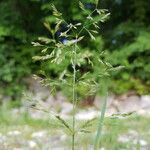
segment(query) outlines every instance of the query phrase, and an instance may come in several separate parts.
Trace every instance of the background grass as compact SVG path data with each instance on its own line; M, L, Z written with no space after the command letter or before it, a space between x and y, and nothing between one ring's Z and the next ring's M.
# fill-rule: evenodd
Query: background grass
M135 114L128 117L122 119L106 117L104 121L104 129L102 133L101 144L100 142L101 147L103 147L107 150L123 150L121 149L127 150L131 150L133 147L136 148L137 144L133 144L138 138L147 141L148 144L150 144L150 131L149 127L150 123L150 118L148 117L143 117ZM63 128L55 119L55 125L51 118L43 120L44 119L34 119L29 116L28 113L22 113L18 115L14 116L12 112L12 111L8 105L2 105L0 109L0 133L4 134L4 135L11 131L17 130L23 132L23 135L26 140L30 139L33 132L37 132L42 130L46 130L49 134L47 134L51 136L60 135L66 135L66 133L62 133L61 128ZM81 148L85 149L89 149L89 145L92 145L94 140L94 136L95 136L98 119L94 120L96 121L93 121L92 125L86 128L87 131L91 131L88 133L79 133L76 138L76 145ZM128 142L124 143L118 142L118 140L119 136L124 135L128 135L131 131L138 133L138 137L133 138ZM68 147L71 143L69 142L71 142L68 135L67 136L67 140L62 144ZM28 126L29 130L28 132L24 131L24 129ZM80 125L84 123L80 121L78 121L77 125ZM44 143L41 144L44 146ZM13 144L12 147L13 149Z

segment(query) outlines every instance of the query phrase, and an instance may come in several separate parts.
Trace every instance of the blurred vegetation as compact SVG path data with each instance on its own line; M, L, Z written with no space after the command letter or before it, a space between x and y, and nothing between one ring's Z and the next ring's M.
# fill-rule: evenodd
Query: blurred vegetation
M148 145L150 144L149 129L150 119L145 117L139 116L135 114L132 116L123 118L116 118L106 117L104 123L104 130L102 138L102 146L107 149L117 150L118 149L127 149L129 150L135 148L136 144L135 142L137 138L141 140L147 141ZM11 149L12 148L16 147L16 139L14 138L11 139L15 142L11 142L8 137L8 133L13 131L17 131L21 132L21 136L18 137L27 141L32 139L32 134L34 133L43 131L43 128L48 134L48 136L53 136L55 137L57 135L61 136L62 133L59 129L63 126L60 126L58 122L54 118L40 119L35 119L31 117L28 113L29 112L20 111L17 113L13 112L11 103L9 104L6 103L1 106L0 107L0 133L9 139L7 139L6 143L11 145ZM78 146L80 146L80 148L86 149L87 145L92 144L93 140L94 133L96 126L98 120L96 118L92 126L87 127L87 130L91 131L93 131L86 134L78 134L77 137ZM124 143L118 141L119 137L124 137L125 134L128 138L126 139L132 139L128 141L125 140ZM66 141L62 147L65 145L65 146L69 146L70 142L70 137L68 137ZM85 123L84 121L78 121L78 125L81 125ZM44 150L45 148L45 142L43 142L41 146ZM2 147L4 143L1 143L0 148ZM55 126L54 124L55 121Z
M21 89L25 88L24 78L36 72L44 76L38 69L39 65L45 69L46 75L57 76L57 72L55 72L52 66L47 61L41 64L40 62L33 62L31 58L40 52L31 46L31 41L35 41L39 36L44 37L50 37L43 25L44 22L51 22L51 26L54 26L55 19L52 17L51 4L53 2L63 14L65 18L68 22L84 22L83 17L80 13L78 5L78 0L71 1L69 0L62 1L58 0L53 1L51 0L24 0L26 1L18 0L1 0L0 3L0 75L0 93L13 96L14 98L21 93ZM137 1L135 0L102 0L99 5L100 8L109 9L111 16L107 23L101 25L99 30L100 38L96 38L95 42L87 43L85 39L81 46L83 50L96 50L105 51L104 59L109 61L113 66L117 66L121 65L126 66L124 70L113 74L111 86L112 91L117 94L121 94L130 90L134 90L139 94L146 94L150 92L150 63L149 65L150 60L149 56L150 52L150 11L149 2L142 0ZM94 0L81 0L87 9L93 9L93 4ZM65 31L67 27L63 26L59 31ZM54 68L59 72L61 72L61 68ZM57 39L63 42L66 39ZM99 47L97 43L101 43L101 47ZM59 38L57 34L55 38Z

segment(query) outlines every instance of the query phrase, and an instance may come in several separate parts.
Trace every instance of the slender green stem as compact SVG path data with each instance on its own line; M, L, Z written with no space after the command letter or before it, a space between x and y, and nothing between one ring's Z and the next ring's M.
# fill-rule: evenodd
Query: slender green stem
M74 45L73 54L73 62L72 67L73 65L73 79L72 90L73 94L72 92L73 100L73 111L72 126L73 130L72 139L72 150L74 150L75 144L75 116L76 102L77 101L76 94L76 45Z
M99 1L100 0L96 0L96 9L98 7Z
M105 92L104 102L102 108L101 114L99 119L97 132L96 137L94 143L94 150L98 150L99 148L99 144L102 132L103 124L106 110L107 102L107 97L108 93L107 95L107 89Z

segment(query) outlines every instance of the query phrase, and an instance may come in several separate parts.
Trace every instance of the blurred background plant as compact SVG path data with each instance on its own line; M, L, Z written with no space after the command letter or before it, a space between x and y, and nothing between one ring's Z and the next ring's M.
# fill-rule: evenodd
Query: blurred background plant
M63 14L66 21L75 23L83 20L85 14L81 15L78 6L78 0L72 1L68 0L62 1L57 0L53 2L52 0L28 0L24 1L18 0L1 0L0 5L0 12L1 16L0 21L0 86L1 84L0 93L6 95L10 95L14 99L18 99L22 91L22 90L28 87L24 79L34 73L42 75L41 71L37 69L39 65L45 69L46 74L50 74L52 76L57 76L57 73L63 71L58 67L52 66L48 63L32 62L31 57L39 53L40 51L34 49L31 45L31 41L34 41L38 37L49 36L43 25L43 21L54 23L54 19L50 10L50 3L54 3ZM122 71L113 73L111 85L111 90L116 94L120 94L125 93L131 90L141 95L146 94L150 92L150 82L149 78L150 68L150 60L149 56L150 52L150 45L149 41L150 33L150 19L149 17L150 13L149 2L142 0L137 1L135 0L125 0L127 1L119 0L103 0L99 3L99 7L104 9L107 8L112 15L105 25L101 25L99 32L100 37L91 43L87 43L86 39L82 41L81 50L83 51L88 50L89 52L98 49L101 51L105 51L105 55L103 55L103 59L109 61L114 66L122 65L126 68ZM81 0L85 8L91 10L93 9L95 0ZM59 41L66 42L66 38L61 38ZM62 26L62 31L66 30L66 26ZM54 67L58 71L54 72L53 69ZM82 69L89 69L87 66ZM82 91L82 87L80 87L79 91ZM56 36L57 36L61 33L58 32Z

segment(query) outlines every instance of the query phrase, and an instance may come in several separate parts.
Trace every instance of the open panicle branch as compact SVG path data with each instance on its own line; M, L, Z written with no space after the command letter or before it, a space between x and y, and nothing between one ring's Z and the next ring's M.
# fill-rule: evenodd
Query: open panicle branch
M50 75L43 73L45 77L42 81L43 84L48 85L53 89L53 88L61 86L63 90L64 89L68 88L67 91L72 91L71 97L73 105L72 116L72 125L70 126L67 121L66 121L61 117L59 115L55 116L64 127L71 133L72 139L72 145L71 149L73 150L75 149L76 135L79 131L84 133L88 132L87 127L91 126L94 121L93 120L87 121L77 130L76 121L75 115L76 115L78 100L79 92L78 88L84 89L86 95L95 95L99 88L99 78L109 74L109 70L113 70L113 67L109 65L105 61L101 60L101 55L94 51L87 50L83 51L82 42L85 40L90 40L86 43L95 41L98 35L99 31L99 24L106 21L110 14L106 10L102 9L98 9L98 5L99 1L95 0L95 7L92 11L86 10L85 4L80 1L79 6L81 9L83 14L80 15L85 16L85 21L81 20L75 23L69 23L63 18L63 14L58 11L56 7L52 4L52 10L56 21L55 26L51 26L50 22L45 22L44 25L48 30L50 32L51 38L39 37L38 41L32 42L33 46L42 47L41 54L42 55L33 57L34 61L49 62L53 67L53 71L57 69L58 74L57 79L53 79ZM96 137L95 141L94 150L97 150L99 145L99 140L103 124L106 106L106 98L105 100L100 119ZM93 76L93 69L96 73L97 71L96 76ZM65 30L62 30L63 26L65 26ZM87 34L89 35L87 38Z

